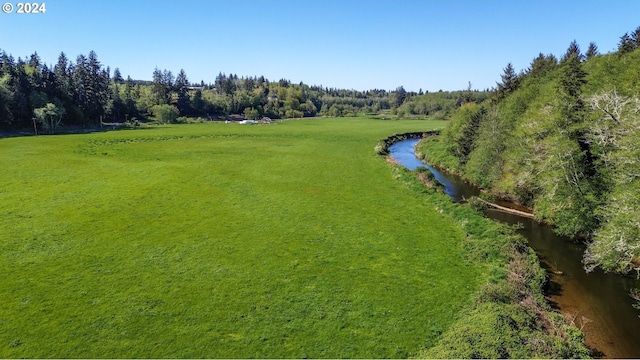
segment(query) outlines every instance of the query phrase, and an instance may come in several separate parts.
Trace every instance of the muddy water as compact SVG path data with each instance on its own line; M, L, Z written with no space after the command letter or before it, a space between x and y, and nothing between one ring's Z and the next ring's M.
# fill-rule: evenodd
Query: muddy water
M640 288L640 282L636 278L609 274L597 271L587 274L582 267L582 257L584 245L576 243L567 238L555 235L549 226L537 223L533 220L493 210L487 210L486 215L490 218L504 223L521 225L519 233L528 239L529 244L537 253L550 278L547 293L549 302L567 317L574 320L575 325L585 332L587 345L594 350L594 355L598 357L615 358L640 358L640 310L633 308L634 300L628 295L631 288ZM456 201L478 194L478 189L453 176L442 173L423 163L415 157L413 148L420 139L409 139L396 143L390 147L391 156L401 164L412 170L420 166L426 166L446 188L446 193Z

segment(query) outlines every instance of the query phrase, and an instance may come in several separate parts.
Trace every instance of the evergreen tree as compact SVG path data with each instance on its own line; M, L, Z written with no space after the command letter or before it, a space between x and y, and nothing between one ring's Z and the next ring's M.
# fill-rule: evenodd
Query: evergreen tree
M497 87L496 94L497 100L501 100L514 91L519 87L520 83L520 78L513 67L511 63L508 63L506 67L503 70L504 73L501 76L501 83L497 83Z
M93 50L89 52L87 64L88 76L86 79L86 90L87 97L85 113L89 120L97 121L102 116L108 112L110 97L111 92L109 88L110 77L107 70L103 69L101 64L98 60L97 55Z
M11 82L11 92L13 93L12 108L12 112L14 120L23 122L30 121L32 117L31 104L30 106L29 96L34 89L33 84L25 70L26 64L22 59L18 58L13 71Z
M595 43L593 42L591 42L586 53L586 58L589 59L590 59L598 55L598 49Z
M58 58L58 61L54 67L54 74L55 82L57 90L57 97L63 101L68 103L71 99L70 78L69 67L69 62L64 52L61 52Z
M205 102L203 98L202 91L203 90L197 89L194 94L193 99L191 99L191 108L192 108L194 112L201 114L206 112L205 109Z
M406 100L407 98L407 93L403 86L400 86L396 89L395 94L394 105L397 107L401 106Z
M43 64L41 72L41 90L46 94L52 98L57 96L57 87L55 75L53 71L45 64Z
M548 216L553 221L558 233L571 236L579 234L589 234L597 228L597 219L592 215L598 206L599 193L596 185L599 181L588 135L588 111L582 95L583 88L586 83L586 73L583 69L579 51L571 51L571 45L563 64L563 70L558 87L551 136L544 140L550 152L547 157L548 171L539 175L543 191L536 204L540 216Z
M540 52L539 54L532 62L527 72L528 75L536 77L538 76L542 76L557 66L558 62L556 57L554 55L550 54L546 56Z
M630 37L628 33L626 33L620 37L620 40L618 44L618 53L622 55L633 51L635 48L634 40Z
M156 67L153 72L152 81L152 93L154 104L166 104L167 93L166 88L164 84L164 77L162 71Z
M41 61L39 56L36 51L30 57L28 64L30 66L37 70L39 70L41 65Z
M563 63L569 59L573 57L580 61L584 61L584 55L581 54L580 48L575 39L570 44L566 52L562 58L561 61Z
M138 111L136 105L136 101L138 97L135 94L133 81L129 75L124 84L124 89L122 98L125 108L125 119L127 120L132 117L139 116Z
M633 44L634 49L640 48L640 26L638 27L637 27L631 35L630 37Z
M188 114L190 111L190 101L188 93L189 82L187 78L186 74L182 68L176 78L174 87L177 94L177 98L176 105L181 114Z
M3 50L0 54L0 76L3 75L7 74L12 75L14 72L15 62L14 64L14 59L5 52Z
M113 78L112 78L115 83L123 83L124 81L124 80L120 72L119 68L115 68L113 76Z
M9 84L10 74L5 74L0 77L0 127L8 127L13 121L13 115L11 111L11 103L13 99L10 88Z

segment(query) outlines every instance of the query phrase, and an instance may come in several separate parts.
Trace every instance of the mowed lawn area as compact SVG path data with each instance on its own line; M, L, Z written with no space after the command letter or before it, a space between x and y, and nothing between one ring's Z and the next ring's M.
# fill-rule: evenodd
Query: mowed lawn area
M438 121L387 121L343 118L286 121L269 125L246 125L214 123L162 126L146 129L83 134L0 139L0 357L95 358L176 358L387 358L408 357L433 344L460 314L487 276L480 265L467 262L463 249L464 233L453 221L393 177L389 164L373 153L375 142L394 133L427 130L444 126Z

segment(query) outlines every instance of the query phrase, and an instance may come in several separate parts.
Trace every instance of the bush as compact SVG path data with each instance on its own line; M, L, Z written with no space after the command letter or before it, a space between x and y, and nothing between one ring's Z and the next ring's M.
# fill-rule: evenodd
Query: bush
M177 119L179 114L179 110L175 106L166 104L160 105L155 105L151 108L151 112L158 122L163 123L175 123Z

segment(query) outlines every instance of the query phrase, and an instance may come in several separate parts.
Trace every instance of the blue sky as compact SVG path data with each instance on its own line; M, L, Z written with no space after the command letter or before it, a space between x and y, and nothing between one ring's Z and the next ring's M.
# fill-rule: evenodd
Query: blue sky
M36 50L45 63L54 65L61 50L71 59L94 50L102 63L136 79L150 80L155 67L170 70L175 74L183 68L191 82L213 82L219 72L241 76L263 75L271 80L288 79L295 82L358 90L377 88L390 90L402 85L408 90L464 90L470 81L473 88L482 89L494 86L507 63L511 62L517 70L525 69L539 52L561 56L574 38L584 51L593 40L602 53L615 50L621 35L640 26L640 0L582 1L542 0L535 1L375 0L321 0L295 1L273 0L155 0L46 0L46 14L0 13L0 48L16 57L28 58ZM19 1L9 0L15 7Z

